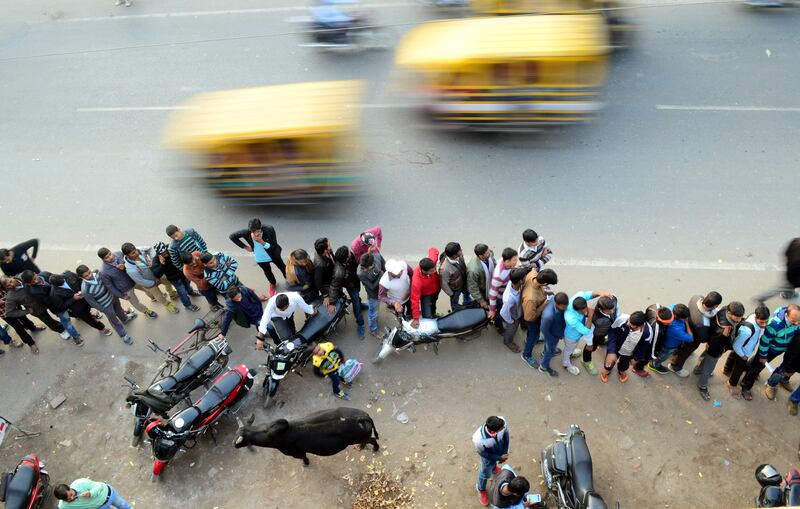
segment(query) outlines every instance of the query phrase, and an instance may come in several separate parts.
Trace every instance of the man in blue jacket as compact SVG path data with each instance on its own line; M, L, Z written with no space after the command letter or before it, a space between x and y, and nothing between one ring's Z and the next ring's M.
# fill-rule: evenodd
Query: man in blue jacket
M565 340L565 348L571 349L575 347L578 341L583 337L587 347L591 349L593 345L593 340L592 331L587 325L587 319L590 315L590 309L588 305L588 301L601 296L612 297L611 293L603 292L585 291L581 291L572 296L565 314L566 327L564 336ZM587 361L584 360L583 364L587 371L591 375L597 375L598 371L591 360Z
M558 354L558 342L564 335L566 324L564 317L569 301L567 294L563 292L559 292L554 297L549 300L542 313L541 320L541 331L545 339L545 346L543 358L538 370L553 377L558 377L558 372L550 368L550 360ZM571 365L570 355L571 351L565 348L565 353L563 363L565 369L572 374L579 374L578 368Z
M99 274L105 286L111 294L121 300L127 300L137 311L141 312L150 318L157 318L157 313L140 302L134 291L135 283L126 272L124 262L123 256L121 252L112 252L107 248L103 247L98 250L97 255L103 262L99 270Z
M486 489L487 483L492 474L498 473L502 468L497 463L505 463L509 457L508 453L510 440L510 434L505 419L500 416L490 416L474 433L472 438L474 447L481 459L481 465L478 476L477 488L481 505L485 506L489 505L488 495Z
M665 331L663 341L657 353L657 358L651 361L647 366L648 369L659 374L667 374L671 372L663 365L675 352L682 344L693 342L693 336L687 321L690 315L688 307L683 304L674 304L668 308L671 312L672 317L667 324L662 324Z

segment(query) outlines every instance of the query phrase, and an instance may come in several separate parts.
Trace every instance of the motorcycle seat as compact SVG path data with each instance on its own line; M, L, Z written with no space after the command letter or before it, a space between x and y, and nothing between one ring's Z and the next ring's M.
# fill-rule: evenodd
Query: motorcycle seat
M583 507L586 509L608 509L607 505L599 494L593 491L588 491L583 500Z
M296 337L302 338L305 343L309 343L325 332L333 320L335 316L339 314L341 310L347 303L346 299L341 298L337 301L334 315L330 314L325 306L320 305L316 307L316 313L307 319L301 329L297 332Z
M552 466L555 471L561 474L567 474L568 470L568 463L566 443L559 441L554 444L552 451Z
M29 465L19 465L9 483L6 494L6 501L5 505L6 509L24 509L28 507L29 500L36 482L36 473L33 467Z
M786 498L785 503L787 507L800 506L800 484L793 484L786 488L785 497Z
M570 475L577 500L585 500L588 493L593 492L593 479L592 460L585 438L582 434L576 434L571 437L570 444L571 454Z
M211 346L207 345L202 348L192 355L186 363L173 375L168 378L173 378L177 384L195 377L202 372L212 363L216 356L216 352Z
M437 320L437 325L440 333L452 333L465 332L475 328L483 323L487 320L487 312L482 308L477 307L462 309L451 313Z
M172 417L169 422L169 426L173 432L179 433L190 429L197 419L200 417L201 413L197 407L193 406L181 411Z
M194 405L202 414L206 414L221 404L238 386L242 378L238 371L233 370L229 370L217 380L205 395L200 398Z
M189 334L196 332L196 331L206 329L207 325L204 321L204 320L197 318L199 319L196 319L193 326L188 332Z

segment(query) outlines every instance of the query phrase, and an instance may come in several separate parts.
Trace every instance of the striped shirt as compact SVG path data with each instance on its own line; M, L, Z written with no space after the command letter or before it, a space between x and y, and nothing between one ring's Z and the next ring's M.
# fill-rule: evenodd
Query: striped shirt
M236 275L235 272L238 267L238 262L231 257L220 252L214 253L217 262L217 267L213 269L206 267L204 272L206 280L220 293L224 295L227 290L232 286L242 286L240 281Z
M524 241L519 248L519 261L524 268L533 267L538 271L542 269L544 265L552 259L552 253L543 254L545 248L549 248L546 241L543 236L539 236L533 246L528 246Z
M96 270L93 272L94 278L92 281L82 280L81 285L81 292L88 303L94 307L100 309L108 308L112 304L113 298L112 294L107 289L101 280Z
M171 260L177 269L181 269L183 265L180 254L186 252L191 253L195 251L206 252L207 248L206 243L198 232L191 228L184 229L184 236L180 241L172 240L169 245L168 250Z
M774 314L767 325L758 348L758 355L763 358L768 358L770 354L777 355L786 351L796 334L800 326L791 324L786 317L788 310L787 306L775 310Z
M489 299L490 311L497 311L497 304L498 296L502 296L508 284L512 270L506 268L504 262L501 262L496 265L492 275L489 293Z

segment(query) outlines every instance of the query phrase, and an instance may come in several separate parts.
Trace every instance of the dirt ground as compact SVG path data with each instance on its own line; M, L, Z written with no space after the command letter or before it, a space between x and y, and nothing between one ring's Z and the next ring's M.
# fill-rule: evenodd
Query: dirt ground
M175 344L194 316L184 312L176 317L137 320L134 347L124 347L116 337L98 339L92 331L86 333L87 345L80 351L51 334L41 339L43 353L36 359L26 350L9 350L3 360L4 401L23 410L15 418L24 427L43 432L40 437L20 441L8 436L0 449L0 466L10 470L28 451L39 454L56 483L86 477L109 482L137 508L295 508L352 507L362 475L379 470L404 489L416 508L479 507L474 487L479 460L471 445L471 434L489 414L503 415L511 425L510 463L540 490L539 452L554 439L553 432L577 423L584 428L593 459L596 488L610 504L619 500L621 507L750 507L758 489L752 473L759 463L771 462L782 471L797 461L797 422L784 410L788 394L781 390L777 402L769 402L757 391L752 403L730 398L718 372L709 387L719 407L701 400L692 379L654 375L644 380L633 375L624 386L613 377L607 385L583 373L576 378L564 372L555 380L531 369L502 346L502 341L492 330L469 342L452 341L442 345L438 356L430 349L390 357L379 366L368 363L379 347L372 337L359 342L351 317L332 338L349 356L365 361L365 367L351 392L352 400L346 403L330 396L330 385L307 371L304 377L290 375L280 387L278 404L265 411L255 391L240 412L244 417L254 412L257 422L283 417L298 417L318 409L349 405L370 412L380 434L381 451L351 449L330 458L311 457L311 467L270 449L238 450L231 446L237 423L224 418L217 427L217 445L208 437L170 462L160 482L150 483L151 456L148 443L133 449L129 444L133 420L123 401L128 391L121 378L127 373L146 383L161 359L144 346L155 325L162 345ZM255 383L260 384L265 369L257 367L265 358L251 347L252 331L237 329L228 336L234 350L230 364L242 362L260 371ZM660 279L655 284L634 270L608 279L632 285L629 291L641 297L671 286L675 278ZM562 287L577 291L570 278L592 279L573 268ZM46 402L60 392L68 398L58 409L51 409ZM399 411L409 415L406 425L395 419ZM404 504L376 504L372 507L402 508ZM726 275L712 275L724 289ZM34 393L33 404L22 404ZM665 300L678 291L669 288Z

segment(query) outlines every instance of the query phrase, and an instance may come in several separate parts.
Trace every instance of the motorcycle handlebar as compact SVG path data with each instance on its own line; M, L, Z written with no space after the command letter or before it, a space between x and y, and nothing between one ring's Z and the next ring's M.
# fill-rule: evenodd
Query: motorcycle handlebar
M123 376L124 380L134 389L139 389L140 387L135 381L127 376Z

